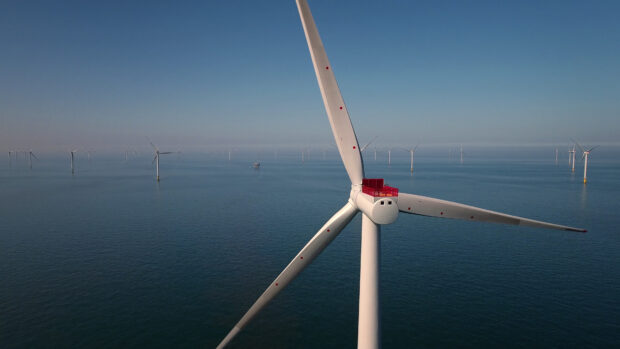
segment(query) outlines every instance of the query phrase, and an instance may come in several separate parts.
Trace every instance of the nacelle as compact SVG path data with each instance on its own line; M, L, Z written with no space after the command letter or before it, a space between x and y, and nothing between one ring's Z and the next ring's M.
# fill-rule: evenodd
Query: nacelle
M357 207L376 224L390 224L394 222L398 216L399 211L397 205L398 193L398 189L383 185L383 179L363 179L362 190L354 193L354 201Z

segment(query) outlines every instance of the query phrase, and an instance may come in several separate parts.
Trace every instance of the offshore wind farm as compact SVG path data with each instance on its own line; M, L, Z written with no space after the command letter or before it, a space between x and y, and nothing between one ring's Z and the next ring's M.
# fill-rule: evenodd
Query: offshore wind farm
M0 164L0 276L0 347L225 347L229 348L402 347L614 347L620 344L620 239L619 235L620 153L617 88L613 81L618 33L610 5L539 4L539 9L564 15L551 18L532 15L533 2L509 5L455 4L441 9L434 4L300 1L285 3L208 3L175 6L102 4L41 6L36 17L28 4L9 4L4 16L7 59L0 85L0 146L8 155ZM525 21L538 35L526 35ZM577 60L573 48L583 47Z

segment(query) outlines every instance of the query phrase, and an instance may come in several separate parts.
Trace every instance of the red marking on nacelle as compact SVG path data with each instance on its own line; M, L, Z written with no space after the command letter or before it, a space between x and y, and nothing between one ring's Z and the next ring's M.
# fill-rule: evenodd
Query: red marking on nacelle
M330 229L327 229L327 232L330 232Z
M368 195L375 197L398 197L398 189L396 188L384 185L384 179L372 179L364 178L362 184L362 192Z
M300 256L300 259L303 259L303 256Z
M278 286L278 283L275 283L275 286Z
M440 212L440 215L443 215L444 213L445 212Z
M325 69L328 70L329 70L329 66L326 66Z
M411 207L408 207L408 210L411 210Z
M342 108L344 107L340 106L340 110L344 109Z
M356 146L353 146L353 149L356 149Z

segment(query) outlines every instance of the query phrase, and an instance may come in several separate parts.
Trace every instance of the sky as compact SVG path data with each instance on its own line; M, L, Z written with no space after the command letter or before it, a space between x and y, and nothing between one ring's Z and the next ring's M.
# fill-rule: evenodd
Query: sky
M146 137L163 146L198 148L273 146L316 146L334 143L294 1L231 1L184 2L132 1L0 1L0 149L30 148L46 150L64 150L75 147L98 149L147 146ZM571 137L585 143L620 144L620 1L359 1L309 0L311 8L360 142L364 143L376 136L378 145L423 144L567 144Z

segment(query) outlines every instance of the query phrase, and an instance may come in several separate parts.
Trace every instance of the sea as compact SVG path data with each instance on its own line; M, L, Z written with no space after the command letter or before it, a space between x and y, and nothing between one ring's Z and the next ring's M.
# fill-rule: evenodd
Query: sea
M214 348L286 265L327 220L346 203L351 185L338 156L333 150L324 155L318 151L306 155L302 163L299 152L234 152L229 161L227 152L201 152L162 155L160 182L155 179L151 153L105 155L78 153L75 174L71 174L67 154L39 154L31 170L24 157L0 164L0 348ZM575 172L569 170L567 153L556 163L551 149L543 156L538 151L486 152L467 151L463 164L455 152L429 156L421 146L417 151L412 175L407 152L393 153L389 167L385 152L365 154L366 178L382 178L402 192L431 196L525 217L588 229L586 234L401 214L395 223L381 227L381 305L382 343L384 348L620 348L620 157L620 150L592 152L589 163L587 184L583 184L583 164L578 161ZM356 348L357 338L361 217L359 213L326 250L234 339L229 348ZM258 170L251 167L256 159L262 164Z

